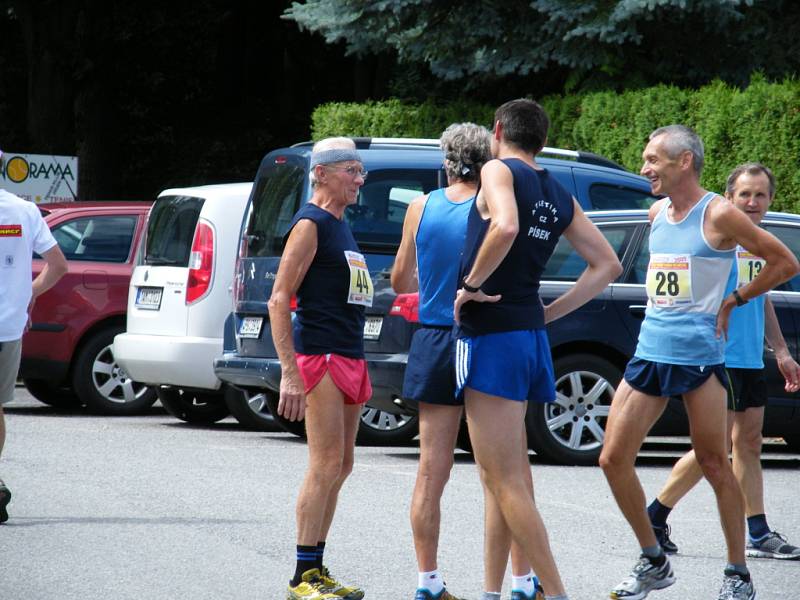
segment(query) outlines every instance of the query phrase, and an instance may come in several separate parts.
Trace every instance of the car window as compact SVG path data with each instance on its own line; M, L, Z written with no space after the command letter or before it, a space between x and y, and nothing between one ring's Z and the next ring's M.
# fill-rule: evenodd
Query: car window
M281 255L283 239L293 216L298 209L303 195L303 188L306 176L305 171L301 166L287 162L271 166L258 177L248 218L247 234L247 255L257 257Z
M195 228L204 200L200 198L188 196L162 196L157 199L152 208L148 220L144 261L147 265L165 265L187 267L190 255Z
M562 236L559 241L550 259L542 276L542 280L575 281L582 273L587 265L586 261L576 252L566 238ZM635 230L635 225L601 225L599 228L616 253L617 257L621 260Z
M359 245L399 246L402 230L402 226L408 206L413 199L438 187L438 171L430 169L380 169L370 171L367 180L360 190L357 203L347 208L345 212L345 219L351 227L354 236Z
M625 283L640 284L645 284L650 255L649 252L649 238L651 227L648 225L645 230L641 244L640 244L631 269Z
M788 246L795 256L800 256L800 227L794 227L786 225L778 225L766 224L765 229L779 238L782 242ZM777 287L778 290L800 292L800 274Z
M108 215L77 218L58 224L52 228L52 232L67 260L111 262L119 263L124 262L128 259L137 219L137 216L112 216Z
M646 192L628 187L603 183L597 183L590 186L589 193L591 205L593 210L603 210L632 209L634 208L645 209L649 208L658 198Z

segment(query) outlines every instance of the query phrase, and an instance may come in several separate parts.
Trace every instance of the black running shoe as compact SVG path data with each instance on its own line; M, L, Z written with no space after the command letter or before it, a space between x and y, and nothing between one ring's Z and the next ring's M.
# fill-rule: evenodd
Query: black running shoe
M656 538L665 554L676 554L678 550L677 545L670 539L671 527L666 523L663 527L655 525L652 525Z
M11 492L1 479L0 482L0 523L4 523L8 520L9 516L6 508L11 498Z

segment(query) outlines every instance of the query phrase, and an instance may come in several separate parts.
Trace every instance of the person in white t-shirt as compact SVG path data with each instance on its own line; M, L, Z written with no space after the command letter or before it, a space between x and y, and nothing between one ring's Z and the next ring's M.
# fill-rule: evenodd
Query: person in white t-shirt
M29 316L36 298L54 285L67 272L67 262L36 205L0 188L0 456L5 442L5 419L2 406L12 400L21 356L21 339L29 324ZM0 478L0 524L8 519L7 506L12 494ZM34 251L47 262L41 273L32 282L32 257Z

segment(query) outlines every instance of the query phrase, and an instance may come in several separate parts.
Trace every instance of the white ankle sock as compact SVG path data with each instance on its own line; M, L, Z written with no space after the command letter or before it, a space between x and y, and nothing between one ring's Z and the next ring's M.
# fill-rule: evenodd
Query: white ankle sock
M444 588L444 584L438 570L427 572L419 572L418 577L418 588L429 590L434 595L438 594Z
M520 590L529 596L533 594L535 588L534 585L534 574L532 570L529 573L521 576L512 575L512 590Z

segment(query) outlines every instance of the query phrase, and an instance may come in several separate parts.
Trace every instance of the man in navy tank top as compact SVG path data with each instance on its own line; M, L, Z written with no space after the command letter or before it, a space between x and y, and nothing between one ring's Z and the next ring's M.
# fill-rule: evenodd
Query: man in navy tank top
M482 188L470 212L454 310L457 337L455 358L457 393L464 394L470 437L482 478L513 537L536 572L547 600L564 600L567 596L548 543L547 533L531 493L524 423L527 401L552 402L555 398L553 368L544 324L565 315L593 298L621 273L620 261L604 237L585 215L576 201L534 158L546 141L549 119L538 103L522 99L508 102L496 110L492 147L494 158L481 171ZM560 236L564 235L588 264L585 272L568 292L544 308L538 294L540 276Z
M800 389L800 366L792 357L780 329L776 312L767 294L757 297L731 313L725 352L725 364L730 384L727 389L728 399L728 447L732 447L734 472L744 495L748 532L746 555L750 557L800 560L800 548L789 544L785 536L770 529L765 515L761 455L764 412L768 396L763 357L765 336L774 353L777 365L785 380L785 391L794 393ZM770 169L760 163L746 163L736 167L728 177L725 198L748 216L754 224L760 225L775 195L775 179ZM690 451L676 463L665 486L647 508L657 539L666 553L677 553L677 547L670 539L667 518L679 500L703 478L694 451ZM728 293L749 283L763 267L763 259L737 246L736 256L726 288Z
M655 203L650 210L649 262L646 283L648 303L636 350L612 401L600 462L620 509L633 529L642 553L631 574L613 589L610 598L630 600L644 599L650 591L667 587L676 582L672 569L654 533L645 506L645 495L635 470L635 460L644 439L665 408L670 396L682 395L689 420L692 444L698 463L716 496L728 551L719 600L753 600L756 592L744 559L744 511L741 491L729 463L726 442L726 396L727 376L724 369L724 340L731 311L795 275L800 267L790 250L772 235L756 226L745 214L723 198L702 188L699 181L704 159L703 143L694 131L682 125L672 125L652 131L643 154L642 174L650 179L653 194L669 196ZM724 294L737 246L763 259L763 268L750 283ZM693 590L686 590L686 597L694 597Z
M453 465L453 453L463 413L463 400L456 399L452 348L453 308L458 279L458 268L466 234L467 220L478 186L480 170L491 158L491 136L485 127L470 123L449 125L440 138L448 186L414 199L410 204L404 220L403 235L391 275L392 286L397 293L419 292L419 318L421 327L414 333L405 370L403 397L418 403L420 438L420 459L411 505L411 521L419 572L415 600L457 600L446 588L438 567L437 554L441 515L441 497ZM482 600L499 600L510 544L510 534L494 503L487 497L487 521L499 525L500 531L487 532L485 540L485 592ZM535 578L518 547L512 549L512 600L538 600Z

